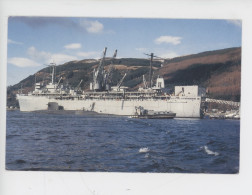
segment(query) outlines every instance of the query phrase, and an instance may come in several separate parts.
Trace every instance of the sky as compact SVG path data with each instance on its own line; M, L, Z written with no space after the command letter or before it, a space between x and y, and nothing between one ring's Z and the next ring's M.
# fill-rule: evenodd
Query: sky
M157 56L164 58L171 58L208 51L233 47L240 47L242 38L242 24L241 20L183 19L156 19L124 18L87 18L65 17L9 17L8 22L8 48L7 85L13 85L30 75L35 73L51 62L54 62L59 65L69 61L94 58L99 59L102 55L103 48L108 47L107 56L112 56L116 48L118 50L117 57L120 58L126 57L139 58L146 58L145 53L153 53Z

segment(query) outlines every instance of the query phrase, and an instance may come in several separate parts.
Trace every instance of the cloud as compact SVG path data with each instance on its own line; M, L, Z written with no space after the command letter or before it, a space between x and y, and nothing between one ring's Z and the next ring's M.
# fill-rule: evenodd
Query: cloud
M8 59L8 63L12 64L18 67L24 68L25 67L36 67L41 65L36 62L30 59L26 58L13 57L13 58Z
M82 47L80 43L73 43L71 44L65 45L64 48L67 49L78 49Z
M27 53L29 56L31 58L36 61L38 61L42 64L46 63L47 64L53 61L54 62L57 64L61 64L66 62L74 60L78 60L79 59L75 56L68 55L63 53L53 53L42 51L37 50L36 48L32 46L33 47L28 48Z
M89 33L93 33L97 34L98 33L102 33L104 28L103 24L96 20L94 21L85 19L81 19L83 20L80 20L80 26L81 26Z
M18 44L19 45L24 44L22 42L18 42L10 39L8 39L8 44Z
M98 34L99 33L103 33L104 27L102 23L97 20L95 20L80 18L80 20L75 20L71 18L61 17L28 17L18 16L12 17L14 16L10 17L9 18L9 22L16 22L23 23L27 25L32 28L39 28L50 25L55 25L59 26L70 29L69 28L77 30L81 32L85 31L89 33L94 33ZM106 31L110 34L112 33L114 34L115 32L111 30Z
M31 47L29 47L27 51L27 53L29 56L31 58L37 61L41 61L43 63L49 59L50 59L52 54L48 52L43 51L39 51L33 46Z
M168 36L161 36L157 38L156 38L154 42L157 44L161 44L164 43L176 45L180 44L181 42L182 37Z
M9 18L9 22L20 22L25 24L33 28L38 28L43 27L49 25L56 25L63 26L69 28L73 27L74 28L78 27L78 24L74 22L71 18L55 17L36 17L18 16L10 17Z
M50 61L52 61L52 60L57 64L62 64L66 62L77 60L79 59L75 56L73 56L65 54L59 53L54 53L56 54L52 54L51 57Z
M238 27L242 27L242 20L228 20L226 21L230 24L232 24Z
M136 51L142 52L146 52L147 50L147 48L135 48Z
M77 55L81 57L89 58L93 57L91 58L98 58L99 54L100 53L96 52L90 51L92 52L78 52Z
M174 58L180 56L175 52L166 52L168 53L164 53L160 55L160 57L165 58Z

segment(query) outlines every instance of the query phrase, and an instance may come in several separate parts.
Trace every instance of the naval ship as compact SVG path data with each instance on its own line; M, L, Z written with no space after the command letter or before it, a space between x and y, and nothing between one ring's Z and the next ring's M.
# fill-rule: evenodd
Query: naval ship
M59 84L61 79L56 83L55 80L55 70L56 64L51 63L52 71L52 75L51 82L44 86L40 83L35 83L35 90L27 94L17 93L17 98L20 107L20 111L30 112L31 111L54 110L88 111L103 114L129 116L134 116L136 113L136 109L140 107L145 110L155 112L175 113L176 118L201 118L201 96L199 93L199 88L197 85L189 86L175 86L174 94L169 94L165 92L165 83L163 77L158 77L155 84L152 84L152 72L153 53L150 54L150 72L148 85L143 75L143 81L144 87L139 87L139 89L133 91L122 85L123 81L127 74L127 72L116 86L110 86L111 71L113 66L113 61L117 54L117 49L112 57L111 63L107 71L104 69L105 64L106 48L105 48L101 59L97 68L93 72L93 79L90 84L90 89L87 91L70 89Z

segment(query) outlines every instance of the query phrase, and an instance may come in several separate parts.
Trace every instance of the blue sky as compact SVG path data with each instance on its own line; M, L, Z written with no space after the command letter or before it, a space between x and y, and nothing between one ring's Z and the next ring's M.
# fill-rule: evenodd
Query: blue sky
M152 52L156 55L165 58L170 58L212 50L241 46L242 23L238 20L220 20L186 19L152 19L106 18L84 18L62 17L9 17L8 24L8 62L7 85L12 85L43 68L45 64L52 62L59 64L73 60L78 60L94 58L100 58L104 47L108 47L107 56L112 56L115 49L118 49L118 58L126 57L143 58L147 57L142 53L148 53Z

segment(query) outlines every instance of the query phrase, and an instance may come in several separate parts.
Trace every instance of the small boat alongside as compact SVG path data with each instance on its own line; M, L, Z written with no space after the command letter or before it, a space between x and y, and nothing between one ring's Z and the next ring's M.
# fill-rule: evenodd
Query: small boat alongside
M136 106L136 111L135 115L131 116L131 118L149 119L173 119L176 115L176 113L165 111L161 111L147 110L145 109L141 106L137 107Z

